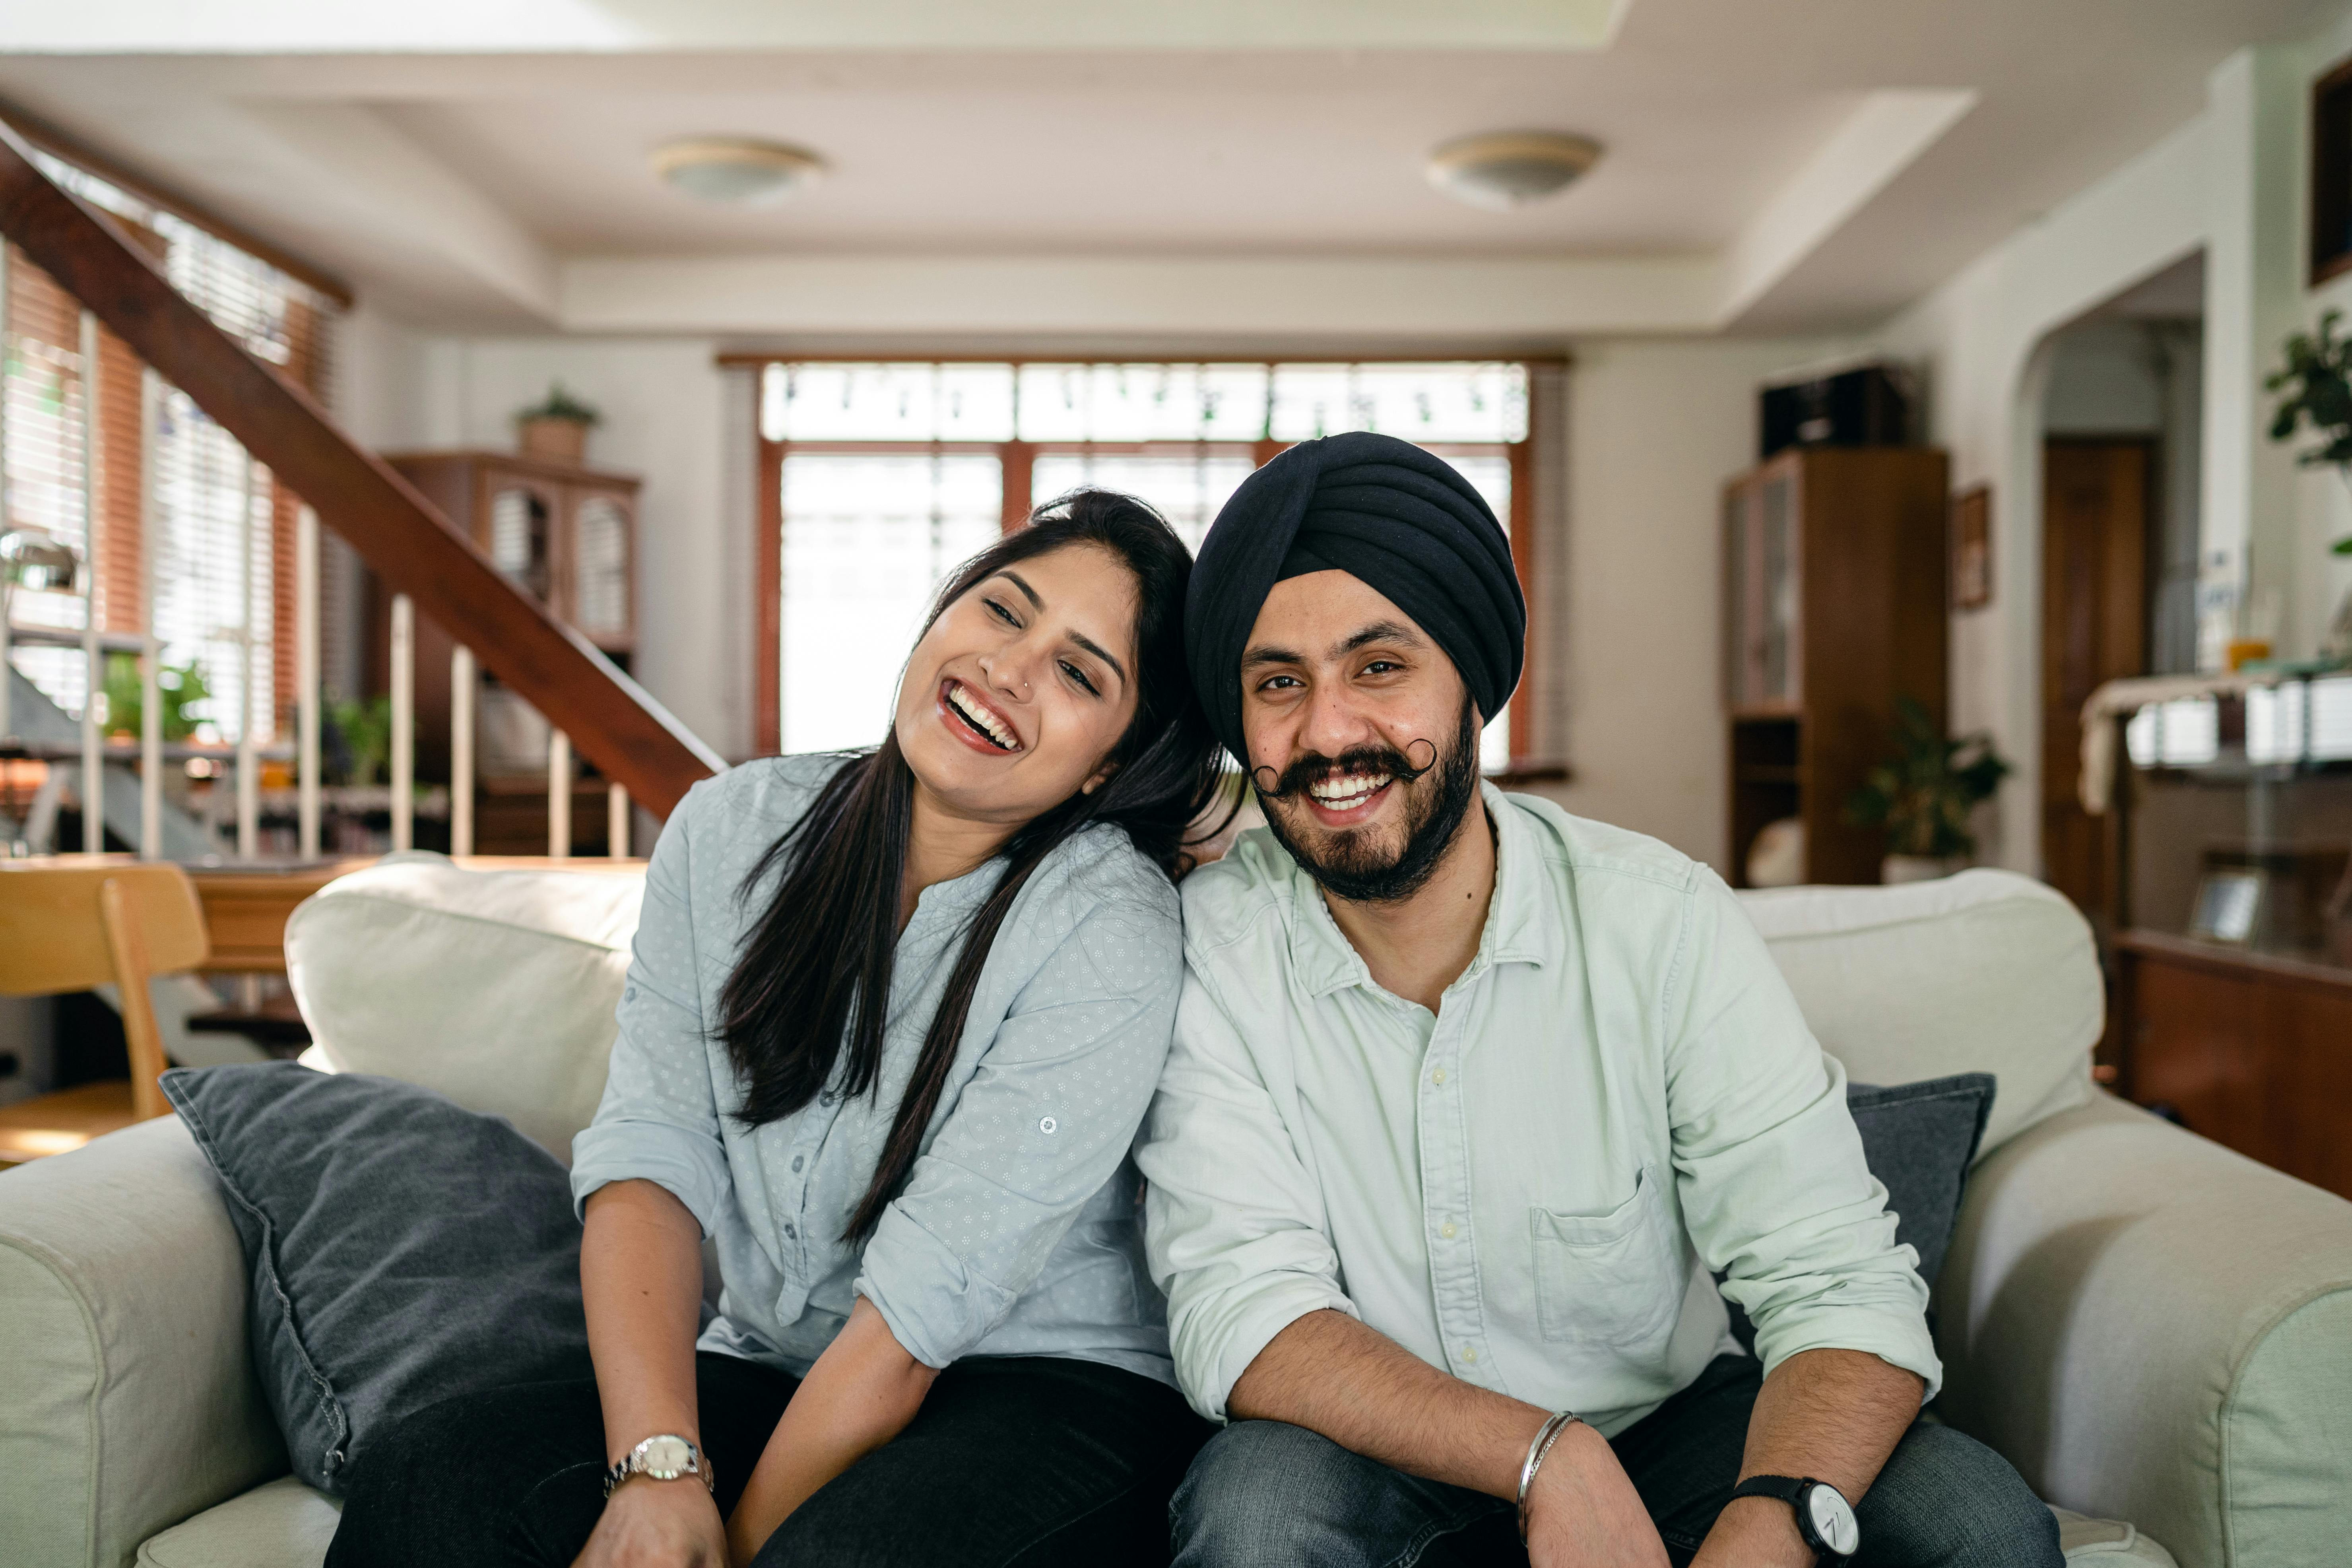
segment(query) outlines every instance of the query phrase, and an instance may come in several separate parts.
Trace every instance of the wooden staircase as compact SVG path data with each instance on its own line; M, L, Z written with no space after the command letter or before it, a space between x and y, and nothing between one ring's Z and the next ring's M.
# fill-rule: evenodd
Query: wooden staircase
M307 394L236 342L173 288L149 256L107 216L47 178L16 132L0 123L0 236L5 236L294 491L382 577L570 737L572 747L656 816L666 816L692 784L723 767L721 760L587 641L496 571L489 560L415 488L341 430Z

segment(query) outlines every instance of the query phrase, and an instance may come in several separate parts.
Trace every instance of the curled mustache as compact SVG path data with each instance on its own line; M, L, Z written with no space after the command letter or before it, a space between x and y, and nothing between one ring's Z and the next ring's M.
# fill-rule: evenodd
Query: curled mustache
M1355 773L1389 774L1397 782L1411 784L1432 770L1439 761L1435 742L1421 737L1408 742L1409 748L1427 747L1432 754L1426 763L1414 766L1406 754L1391 747L1370 745L1349 749L1335 759L1310 752L1298 757L1276 776L1271 764L1262 764L1251 772L1251 783L1263 799L1284 800L1324 778Z

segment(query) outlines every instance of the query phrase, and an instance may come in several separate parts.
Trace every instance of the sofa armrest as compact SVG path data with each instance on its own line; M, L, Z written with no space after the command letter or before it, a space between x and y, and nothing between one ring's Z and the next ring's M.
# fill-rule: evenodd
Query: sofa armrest
M251 1370L246 1319L249 1286L242 1250L208 1165L176 1116L151 1121L0 1175L0 1533L13 1568L125 1568L144 1539L288 1468L283 1444Z
M1952 1425L1998 1447L2045 1500L2068 1509L2132 1521L2191 1568L2336 1561L2352 1531L2352 1204L2254 1163L2105 1094L2011 1140L1977 1166L1937 1292L1938 1348L1948 1373L1940 1410Z

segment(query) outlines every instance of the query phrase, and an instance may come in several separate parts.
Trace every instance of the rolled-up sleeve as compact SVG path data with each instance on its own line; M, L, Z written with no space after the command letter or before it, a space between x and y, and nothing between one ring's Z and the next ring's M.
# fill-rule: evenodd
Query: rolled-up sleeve
M572 1190L577 1208L605 1184L632 1179L651 1180L672 1193L691 1211L708 1237L730 1185L698 982L698 958L690 912L692 821L708 781L696 786L666 824L647 869L641 914L617 1016L618 1034L611 1055L607 1082L593 1122L573 1139Z
M914 1163L905 1190L884 1212L864 1252L856 1290L876 1306L901 1347L927 1366L945 1368L996 1328L1038 1276L1082 1209L1109 1183L1128 1155L1166 1058L1181 973L1181 929L1174 891L1162 881L1165 898L1139 896L1101 903L1076 920L1067 937L1021 992L928 1150Z
M1192 1407L1210 1420L1223 1422L1232 1389L1253 1361L1283 1329L1306 1314L1327 1308L1358 1315L1339 1285L1338 1259L1328 1234L1319 1188L1301 1162L1258 1066L1225 1007L1196 972L1185 980L1172 1048L1136 1156L1146 1181L1146 1249L1153 1278L1168 1296L1172 1355L1180 1384Z
M1679 1195L1688 1230L1709 1268L1727 1271L1723 1291L1748 1312L1766 1373L1800 1351L1833 1347L1868 1352L1924 1378L1932 1399L1942 1372L1923 1317L1927 1296L1913 1248L1897 1243L1885 1188L1872 1175L1847 1106L1843 1068L1821 1050L1759 934L1720 880L1702 870L1692 891L1665 1005L1667 1094Z

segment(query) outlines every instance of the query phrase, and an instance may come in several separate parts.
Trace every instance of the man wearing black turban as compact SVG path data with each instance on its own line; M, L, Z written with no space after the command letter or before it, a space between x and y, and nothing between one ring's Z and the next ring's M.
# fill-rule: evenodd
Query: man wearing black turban
M1265 806L1267 826L1182 884L1188 966L1171 1055L1140 1141L1150 1271L1167 1294L1175 1373L1196 1410L1228 1426L1201 1451L1175 1500L1176 1568L1307 1563L1350 1568L1418 1560L1703 1567L1837 1563L2059 1565L2055 1521L2000 1457L1948 1427L1914 1422L1941 1373L1924 1320L1927 1290L1863 1156L1839 1065L1818 1047L1758 935L1719 879L1664 845L1478 784L1477 736L1520 679L1526 615L1505 534L1479 493L1443 460L1394 438L1360 432L1293 447L1239 488L1203 543L1187 599L1187 649L1199 698ZM1730 1335L1725 1300L1743 1307L1753 1340Z

